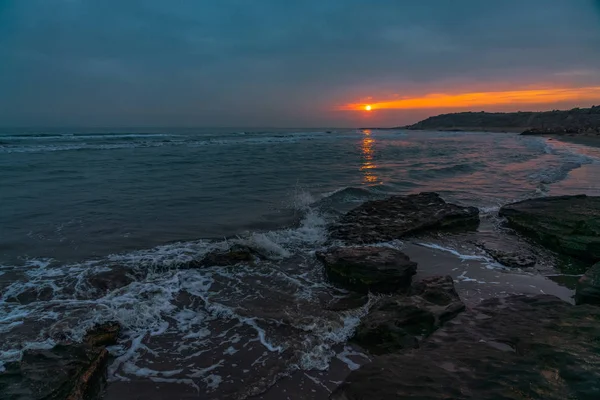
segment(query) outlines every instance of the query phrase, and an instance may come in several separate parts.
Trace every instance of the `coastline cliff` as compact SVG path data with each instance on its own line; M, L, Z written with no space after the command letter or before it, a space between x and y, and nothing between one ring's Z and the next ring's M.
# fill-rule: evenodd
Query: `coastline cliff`
M491 113L487 112L466 112L446 114L430 117L414 124L402 127L403 129L416 130L480 131L519 132L524 135L547 134L557 134L583 136L600 136L600 106L594 106L590 108L577 108L562 111L558 110L538 112Z

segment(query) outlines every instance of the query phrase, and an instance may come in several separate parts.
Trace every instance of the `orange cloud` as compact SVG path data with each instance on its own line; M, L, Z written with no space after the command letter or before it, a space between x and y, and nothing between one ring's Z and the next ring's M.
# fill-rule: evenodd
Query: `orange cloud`
M566 101L591 101L600 100L600 86L594 87L564 88L487 92L480 92L453 94L430 94L420 97L407 97L386 101L371 101L367 103L352 103L341 106L338 110L363 111L370 105L371 110L386 109L418 109L441 108L465 108L479 106L488 106L514 104L539 104L554 103Z

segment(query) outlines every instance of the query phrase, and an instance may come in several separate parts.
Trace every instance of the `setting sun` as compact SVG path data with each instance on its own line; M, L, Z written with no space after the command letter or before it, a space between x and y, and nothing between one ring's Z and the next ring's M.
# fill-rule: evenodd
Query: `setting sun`
M417 109L440 108L461 108L515 104L523 105L534 104L547 104L570 101L597 101L600 97L600 86L591 86L587 87L568 87L533 89L527 89L507 91L449 93L432 93L419 96L382 100L375 103L352 103L340 106L338 110L370 111L374 109L380 110L393 109Z

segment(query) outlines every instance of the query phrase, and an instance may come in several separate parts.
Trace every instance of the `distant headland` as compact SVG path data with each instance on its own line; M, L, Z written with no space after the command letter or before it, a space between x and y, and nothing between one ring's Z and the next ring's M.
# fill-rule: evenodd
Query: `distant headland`
M417 123L399 128L413 130L477 131L510 132L519 132L524 135L538 135L551 134L581 136L595 136L600 137L600 106L594 106L590 108L577 108L562 111L558 110L539 112L523 112L501 113L477 112L466 112L446 114L430 117Z

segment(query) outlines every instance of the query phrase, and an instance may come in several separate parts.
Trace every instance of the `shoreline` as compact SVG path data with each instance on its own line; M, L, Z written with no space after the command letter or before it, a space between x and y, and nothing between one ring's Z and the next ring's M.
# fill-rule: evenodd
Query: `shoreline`
M30 328L47 329L56 338L74 328L67 323L54 326L53 318L87 319L91 308L100 320L110 322L120 317L124 329L118 345L109 349L117 361L109 367L110 382L105 400L123 400L142 394L152 400L175 394L183 398L230 398L220 394L239 392L242 386L268 389L258 399L326 399L350 373L374 358L345 339L376 304L356 312L357 308L340 309L337 300L347 300L344 306L357 307L356 300L328 281L323 272L324 266L315 259L315 251L326 251L340 242L329 240L327 232L348 209L383 196L360 187L346 187L301 203L299 220L275 230L255 231L222 239L181 242L111 256L111 264L101 260L92 264L42 265L16 271L38 286L31 290L16 291L17 286L10 288L21 306L12 299L5 303L10 307L21 307L33 313L13 332L21 342L27 333L35 340L45 340ZM530 248L502 229L494 197L479 208L480 231L465 233L421 234L396 240L375 240L375 246L403 251L418 267L412 282L416 285L434 275L450 276L468 313L482 302L517 294L529 295L552 294L571 305L578 273L563 273L553 269L550 255L538 257L538 265L517 270L502 267L477 242L500 242L521 250ZM486 137L534 146L533 154L554 161L556 156L539 150L562 145L546 146L543 140L515 140L513 135L470 135L479 140ZM461 181L478 169L440 170L439 179ZM478 205L452 197L437 183L420 190L428 193L437 187L445 200L461 205ZM64 307L52 318L44 318L43 326L34 320L57 306ZM206 258L213 251L225 252L226 259L220 268L223 254L216 254L214 266L207 265ZM12 274L1 271L0 286L8 286ZM466 135L434 135L460 142ZM313 369L307 369L297 354L306 355ZM503 193L500 180L490 189L495 193ZM498 206L517 201L517 197L499 202ZM568 188L561 194L584 192ZM486 140L485 150L498 142ZM77 284L68 283L76 275L80 277ZM342 313L352 310L351 321ZM57 290L49 288L60 278ZM376 219L373 227L386 224ZM299 368L290 371L290 364L296 364ZM418 193L413 187L405 193ZM138 315L147 321L135 321ZM271 378L279 380L271 387Z

